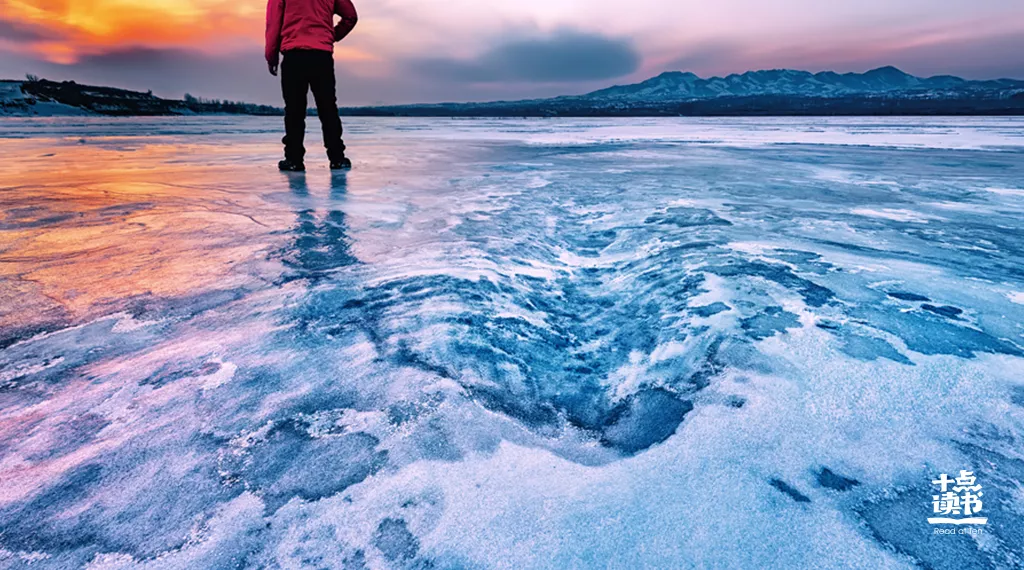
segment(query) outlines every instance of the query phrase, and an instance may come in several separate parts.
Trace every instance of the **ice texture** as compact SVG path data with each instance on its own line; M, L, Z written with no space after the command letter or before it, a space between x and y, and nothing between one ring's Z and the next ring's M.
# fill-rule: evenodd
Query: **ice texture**
M1024 120L1007 118L486 120L352 119L345 124L355 170L331 174L310 133L307 174L276 172L280 121L270 118L0 119L0 497L0 568L158 568L1019 568L1024 560ZM973 469L984 488L985 535L938 536L929 523L933 477Z

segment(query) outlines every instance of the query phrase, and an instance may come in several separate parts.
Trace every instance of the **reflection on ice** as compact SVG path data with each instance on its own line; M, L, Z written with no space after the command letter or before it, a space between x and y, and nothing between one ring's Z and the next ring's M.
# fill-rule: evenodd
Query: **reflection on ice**
M276 123L265 119L172 119L2 122L0 175L0 562L34 567L511 568L609 567L1011 568L1024 557L1023 457L1024 287L1024 157L1018 119L490 121L384 120L352 122L356 170L332 175L324 166L286 175L273 171ZM986 490L984 536L933 536L929 482L936 473L975 469Z

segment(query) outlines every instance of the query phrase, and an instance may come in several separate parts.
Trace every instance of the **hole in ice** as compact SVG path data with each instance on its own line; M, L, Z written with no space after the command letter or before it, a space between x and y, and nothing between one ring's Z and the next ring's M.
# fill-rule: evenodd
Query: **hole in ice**
M263 497L269 511L274 511L294 497L310 501L333 495L365 479L382 468L387 459L387 451L376 449L379 442L376 437L363 433L312 437L303 422L296 420L285 420L273 426L266 435L253 441L252 445L222 456L221 470L230 479L237 477L245 486Z
M740 320L741 327L748 336L756 340L762 340L773 336L777 333L784 332L789 328L799 328L800 324L797 315L788 312L778 306L771 306L765 308L762 312L752 317Z
M819 485L826 488L839 491L845 491L861 484L855 479L849 478L838 474L826 467L822 467L816 474L816 478Z
M692 313L698 316L707 318L723 312L731 310L729 306L721 302L716 302L709 305L695 307L690 310Z
M921 302L926 302L931 300L929 298L918 294L908 292L896 291L886 293L891 297L897 299L906 301Z
M704 226L731 226L732 223L715 215L711 210L679 207L668 208L668 209L661 213L654 214L645 219L644 224L671 225L681 228L686 228Z
M780 479L774 478L769 480L769 484L776 489L788 496L794 501L798 503L810 503L811 499L792 486Z
M694 409L691 402L679 399L668 391L660 389L651 389L639 393L611 411L611 419L603 431L602 443L632 455L664 441L674 434L686 415Z
M419 551L419 541L408 529L404 519L385 518L378 526L373 538L373 545L378 548L389 561L402 561L414 558Z
M920 305L922 309L944 317L958 320L959 315L963 314L963 310L952 306L935 306L927 303Z
M1011 402L1019 406L1024 407L1024 386L1017 386L1013 388L1011 395Z

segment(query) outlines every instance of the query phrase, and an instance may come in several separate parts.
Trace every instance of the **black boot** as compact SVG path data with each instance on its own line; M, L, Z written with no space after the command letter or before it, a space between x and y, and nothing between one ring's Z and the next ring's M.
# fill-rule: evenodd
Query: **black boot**
M349 158L343 156L339 160L331 161L330 166L331 170L352 169L352 164Z
M294 162L285 158L278 163L278 167L280 171L285 171L300 172L305 170L304 164L301 162Z

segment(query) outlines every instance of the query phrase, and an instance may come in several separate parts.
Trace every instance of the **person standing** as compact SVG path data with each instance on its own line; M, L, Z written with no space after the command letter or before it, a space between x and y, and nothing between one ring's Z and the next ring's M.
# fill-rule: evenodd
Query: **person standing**
M281 171L304 171L304 145L307 93L312 91L322 128L323 137L331 169L351 168L351 162L345 155L345 146L342 139L343 130L337 105L333 45L347 36L356 25L358 17L351 0L269 0L267 8L266 35L266 58L270 73L277 77L280 56L283 52L280 72L285 109L284 159L278 165ZM335 13L341 17L339 24L334 24Z

